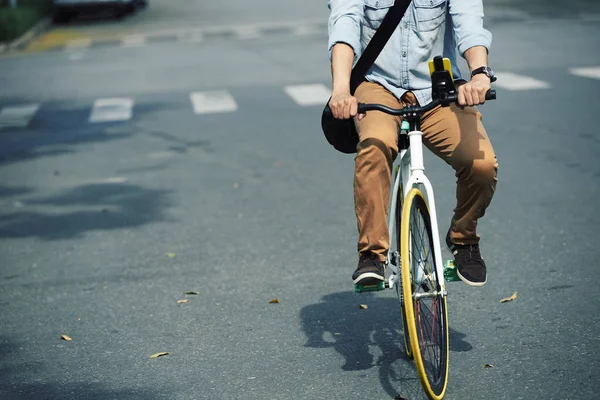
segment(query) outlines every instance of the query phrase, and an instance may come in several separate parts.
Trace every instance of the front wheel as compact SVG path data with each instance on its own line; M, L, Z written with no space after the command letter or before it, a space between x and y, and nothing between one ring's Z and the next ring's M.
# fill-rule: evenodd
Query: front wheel
M419 377L426 394L431 400L442 400L446 390L448 377L448 356L449 350L446 299L439 281L437 270L443 267L436 265L430 215L426 201L420 189L412 188L408 194L403 204L400 234L402 286L406 319L411 350Z

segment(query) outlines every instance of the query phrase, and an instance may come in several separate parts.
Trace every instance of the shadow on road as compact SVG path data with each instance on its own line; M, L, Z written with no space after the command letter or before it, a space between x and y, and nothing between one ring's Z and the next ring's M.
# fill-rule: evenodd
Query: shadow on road
M26 209L0 214L0 238L12 238L35 237L48 240L53 240L77 237L86 232L100 230L111 230L136 227L165 219L164 210L170 206L167 190L147 189L136 185L124 183L97 184L87 184L70 188L57 195L39 198L24 198L21 207ZM26 192L27 188L12 188L3 187L2 192Z
M147 400L159 399L159 395L155 389L138 387L129 389L112 389L99 382L103 378L96 376L95 382L69 382L65 371L57 371L51 366L43 366L40 362L32 363L25 361L17 354L19 347L23 345L15 342L5 336L0 336L0 399L22 400L39 399L49 400L70 399L102 400L110 399Z
M118 127L117 123L103 125L100 130L87 129L57 129L53 131L44 131L43 134L38 130L24 132L17 130L10 132L3 132L4 136L0 144L0 166L12 164L20 162L29 161L44 157L54 157L74 153L77 147L88 144L103 143L115 140L123 140L131 137L131 134L108 134L109 128Z
M405 398L414 399L421 398L422 393L419 381L411 359L406 356L398 302L395 296L391 295L385 297L368 293L358 295L352 292L339 292L324 296L319 303L304 307L300 313L304 332L307 338L306 347L319 348L333 348L344 357L345 362L341 368L345 371L358 371L378 367L380 383L384 389L392 398L400 394ZM473 347L464 340L465 334L450 329L450 351L469 351ZM367 305L368 309L360 309L359 304Z

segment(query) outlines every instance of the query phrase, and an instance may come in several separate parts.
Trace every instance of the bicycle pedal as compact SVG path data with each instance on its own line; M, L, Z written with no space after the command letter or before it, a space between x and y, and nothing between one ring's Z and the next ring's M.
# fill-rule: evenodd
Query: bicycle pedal
M446 282L450 282L461 281L461 280L458 275L456 266L455 265L453 260L447 260L444 264L444 277L446 281Z
M354 289L355 293L371 292L376 291L381 291L385 289L387 284L383 281L381 281L376 284L372 285L368 285L354 284Z

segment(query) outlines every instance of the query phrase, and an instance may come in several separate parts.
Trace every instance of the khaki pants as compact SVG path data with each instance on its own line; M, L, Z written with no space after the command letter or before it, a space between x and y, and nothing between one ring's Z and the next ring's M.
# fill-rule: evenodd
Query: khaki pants
M457 244L478 244L479 238L476 232L477 220L483 216L492 199L496 187L498 166L492 146L481 121L481 115L475 107L467 107L463 110L453 105L449 107L437 107L423 116L421 126L425 146L455 169L457 180L457 203L450 226L451 240ZM359 233L358 244L359 256L368 251L376 254L382 262L386 259L389 243L387 220L392 165L398 153L397 140L402 119L380 112L370 112L360 121L356 120L360 140L355 162L354 192L356 213ZM415 97L410 91L404 95L401 102L392 94L379 84L364 82L357 89L355 95L361 103L379 103L395 108L417 104Z

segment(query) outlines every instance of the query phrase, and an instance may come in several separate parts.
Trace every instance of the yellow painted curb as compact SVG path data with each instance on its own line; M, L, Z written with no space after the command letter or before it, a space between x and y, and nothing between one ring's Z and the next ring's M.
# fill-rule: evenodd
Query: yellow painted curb
M86 39L87 37L75 31L61 30L53 30L43 35L42 35L31 42L24 50L26 52L30 52L43 51L63 46L70 41L77 40Z

